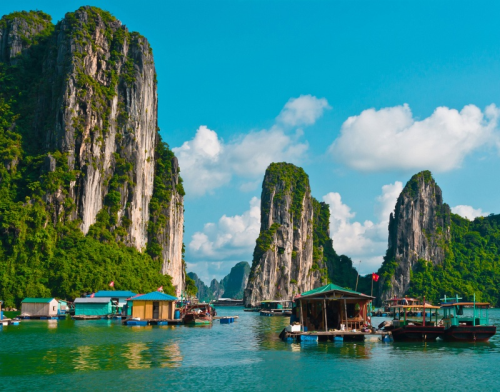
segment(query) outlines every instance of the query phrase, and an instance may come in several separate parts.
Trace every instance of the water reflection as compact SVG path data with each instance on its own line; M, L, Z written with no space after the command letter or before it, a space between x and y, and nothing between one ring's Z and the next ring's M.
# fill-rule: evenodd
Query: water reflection
M47 325L49 329L56 329L58 326L58 320L47 320Z
M73 368L78 371L93 370L97 370L99 367L99 363L93 356L93 350L92 346L79 346L72 352L73 360Z
M173 368L180 367L183 359L179 346L176 342L172 344L166 345L163 347L164 355L164 359L161 364L161 367L169 367Z
M123 353L123 357L129 369L139 369L150 368L152 364L148 361L145 361L143 357L143 352L149 348L145 343L139 342L132 342L125 345L125 349Z
M123 347L122 357L125 361L127 368L132 369L144 369L158 367L168 367L173 368L181 366L183 359L179 345L175 343L162 344L138 342L130 342Z

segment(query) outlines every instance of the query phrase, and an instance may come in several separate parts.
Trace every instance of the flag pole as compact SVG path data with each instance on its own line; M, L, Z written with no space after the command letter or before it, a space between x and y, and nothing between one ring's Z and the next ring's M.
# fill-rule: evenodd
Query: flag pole
M373 284L374 278L373 280L373 276L372 274L371 285L371 295L373 298Z
M355 291L357 291L358 282L359 278L359 269L361 261L360 259L358 266L357 275L356 286Z

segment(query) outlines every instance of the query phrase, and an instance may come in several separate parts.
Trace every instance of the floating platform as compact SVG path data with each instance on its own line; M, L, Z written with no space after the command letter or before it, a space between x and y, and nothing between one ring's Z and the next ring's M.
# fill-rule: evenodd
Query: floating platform
M235 320L236 320L240 317L238 316L215 316L214 315L213 320L220 320L226 318L231 318Z
M280 334L280 338L285 341L294 341L298 342L309 341L364 341L366 336L380 338L380 340L385 341L390 338L390 332L379 331L375 332L368 332L336 331L321 331L299 332L289 332L284 329Z
M21 315L17 318L24 320L64 320L66 319L66 315L50 316L33 316Z
M99 320L105 318L105 316L92 315L78 315L70 317L74 320Z
M0 320L0 326L6 326L10 325L17 326L20 324L20 321L16 319L17 320L15 320L8 318L4 318Z
M157 326L178 325L182 325L184 320L180 319L153 319L139 320L127 319L121 322L125 325L132 326L143 326L152 325Z

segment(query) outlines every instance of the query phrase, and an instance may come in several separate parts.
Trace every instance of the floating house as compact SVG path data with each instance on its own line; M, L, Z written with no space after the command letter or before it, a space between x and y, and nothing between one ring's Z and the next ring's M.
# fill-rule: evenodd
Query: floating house
M112 299L109 297L103 297L99 298L93 297L95 298L79 298L75 299L74 303L75 311L75 316L92 316L98 318L102 316L106 316L113 313Z
M295 305L291 316L292 325L283 331L281 337L287 340L293 338L300 341L307 340L335 340L347 338L353 340L364 340L364 335L372 334L370 318L368 316L368 308L374 297L370 296L332 284L324 286L308 291L295 298ZM293 325L294 321L300 325Z
M159 292L152 292L147 294L136 296L129 299L129 303L132 303L132 308L131 315L133 318L137 318L143 321L154 321L156 322L161 321L174 320L174 313L176 309L175 301L178 299L170 295Z
M263 316L290 316L292 309L292 301L286 300L266 300L261 302L260 315Z
M137 294L130 291L120 291L106 290L102 290L100 291L99 291L94 294L94 298L111 298L111 300L115 303L118 308L122 308L127 303L127 299L128 299L136 295Z
M61 315L66 315L69 309L68 310L68 305L67 301L63 300L58 300L58 314Z
M54 298L25 298L21 303L21 317L28 318L57 318L59 305L58 300Z

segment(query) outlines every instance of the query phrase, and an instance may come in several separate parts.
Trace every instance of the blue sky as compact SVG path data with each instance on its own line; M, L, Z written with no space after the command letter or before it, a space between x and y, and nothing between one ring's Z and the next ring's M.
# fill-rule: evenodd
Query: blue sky
M205 281L222 278L237 261L250 261L258 225L260 186L268 162L286 160L302 166L310 176L313 196L332 205L332 232L335 248L361 263L362 274L376 270L387 245L387 219L402 186L418 170L431 169L449 205L466 216L499 212L500 181L499 136L496 104L500 106L500 37L498 23L500 2L421 1L176 1L120 1L87 1L110 12L131 29L147 37L153 48L159 83L159 120L162 136L178 154L188 193L185 203L185 234L187 269L198 273ZM81 5L73 1L19 1L0 5L0 15L17 10L40 9L52 15L54 22Z

